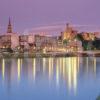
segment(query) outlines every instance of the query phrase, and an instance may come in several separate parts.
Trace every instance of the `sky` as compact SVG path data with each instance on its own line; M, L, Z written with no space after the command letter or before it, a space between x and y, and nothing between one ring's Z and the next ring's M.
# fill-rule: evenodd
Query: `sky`
M13 26L15 32L23 32L27 30L29 30L35 27L39 27L53 25L68 23L80 25L89 25L100 26L100 0L0 0L0 33L2 32L6 32L7 28L8 20L10 16Z

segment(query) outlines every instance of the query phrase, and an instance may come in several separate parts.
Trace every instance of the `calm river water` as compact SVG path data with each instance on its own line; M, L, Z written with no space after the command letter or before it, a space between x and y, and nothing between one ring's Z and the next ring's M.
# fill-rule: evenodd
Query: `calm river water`
M28 58L4 59L0 59L0 100L96 100L96 99L100 94L100 58L98 57L63 57L59 58Z

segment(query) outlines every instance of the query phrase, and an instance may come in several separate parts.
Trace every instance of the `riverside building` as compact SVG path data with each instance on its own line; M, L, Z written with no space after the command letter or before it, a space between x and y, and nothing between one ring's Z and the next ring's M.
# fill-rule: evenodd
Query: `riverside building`
M18 45L19 47L19 35L18 34L13 32L12 29L11 21L9 17L9 21L7 31L5 34L0 36L0 40L1 44L0 42L0 48L12 48L14 50Z

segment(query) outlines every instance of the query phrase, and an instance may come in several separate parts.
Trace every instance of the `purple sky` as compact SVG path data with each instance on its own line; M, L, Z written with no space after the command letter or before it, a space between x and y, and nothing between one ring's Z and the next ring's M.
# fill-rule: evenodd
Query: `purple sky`
M88 25L95 25L100 26L100 0L0 0L0 31L1 31L5 32L8 22L9 15L11 17L13 25L14 25L14 30L20 32L21 32L29 28L40 26L50 25L53 23L70 22L71 24Z

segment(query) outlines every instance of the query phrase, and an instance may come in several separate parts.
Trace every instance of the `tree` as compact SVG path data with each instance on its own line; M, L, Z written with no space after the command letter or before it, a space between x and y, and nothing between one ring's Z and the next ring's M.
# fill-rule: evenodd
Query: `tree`
M77 34L76 37L78 40L82 42L83 40L84 42L84 39L82 35L83 34Z
M100 39L95 39L97 40L93 41L93 45L96 49L100 50Z
M67 45L68 41L65 39L64 41L63 39L63 44L66 45Z

